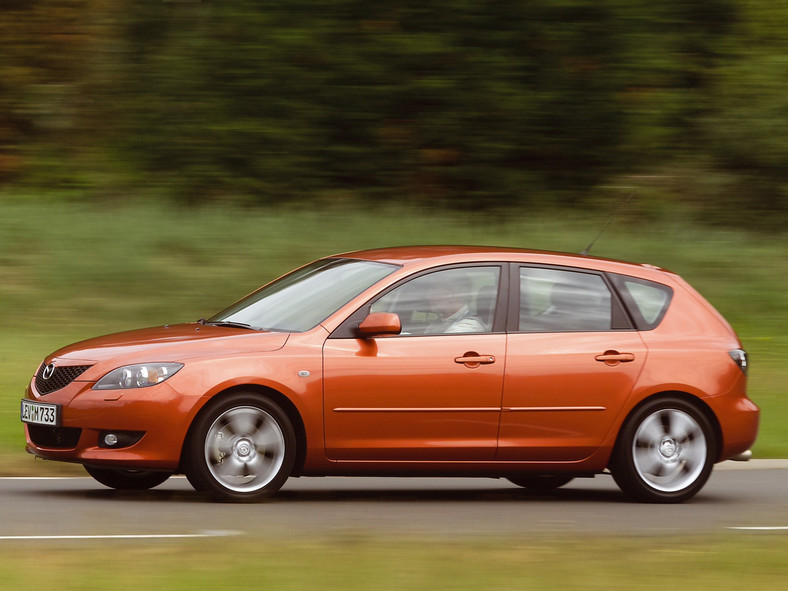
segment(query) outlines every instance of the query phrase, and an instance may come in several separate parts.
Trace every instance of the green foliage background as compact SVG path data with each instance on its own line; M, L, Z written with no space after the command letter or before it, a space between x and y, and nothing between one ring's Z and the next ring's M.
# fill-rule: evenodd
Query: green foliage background
M188 201L275 203L317 199L330 202L355 197L378 202L450 203L460 207L586 205L597 187L622 183L657 188L639 198L659 202L674 192L704 221L779 227L788 213L788 5L761 0L660 0L392 0L382 3L357 0L172 0L2 0L0 6L0 180L7 189L68 191L82 198L124 198L134 192Z
M607 209L590 213L496 215L397 205L374 208L341 204L314 209L297 206L240 207L214 203L191 207L170 203L42 201L21 195L0 204L0 475L63 472L82 474L82 469L54 462L36 462L24 452L23 426L19 421L19 400L44 356L72 342L112 332L149 326L187 322L212 315L264 283L315 258L354 249L406 244L486 244L580 252L609 217ZM676 209L657 213L633 205L614 222L593 248L596 255L659 265L682 274L731 322L751 356L748 393L762 411L761 429L754 450L755 458L788 458L788 400L786 396L788 345L788 233L764 239L759 233L697 226Z
M18 398L43 355L60 346L98 333L207 316L267 280L319 256L357 248L414 243L477 243L581 251L626 194L638 189L594 254L661 265L679 272L714 303L739 332L754 361L750 392L763 411L763 430L755 451L760 458L788 456L788 406L784 401L788 275L784 226L788 211L788 5L760 0L390 0L384 3L355 0L0 0L0 371L0 455L10 472L27 471L18 420Z

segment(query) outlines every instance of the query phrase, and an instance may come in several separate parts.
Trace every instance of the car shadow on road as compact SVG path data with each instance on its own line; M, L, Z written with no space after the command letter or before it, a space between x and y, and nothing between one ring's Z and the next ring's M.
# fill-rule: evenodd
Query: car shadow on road
M476 489L447 489L437 490L411 489L381 490L360 488L352 490L332 490L327 488L310 490L281 490L274 499L284 502L378 502L382 503L393 502L434 502L438 503L463 502L513 502L536 501L601 502L621 502L627 500L620 491L614 490L585 489L558 489L550 491L535 491L508 488L480 490Z
M263 501L265 503L398 503L507 503L516 502L629 503L629 499L618 489L581 488L564 488L548 491L532 491L524 489L507 487L482 489L475 488L437 489L428 489L415 486L411 488L381 489L360 487L351 489L326 486L325 488L293 489L280 490L276 495ZM162 487L143 491L121 491L109 489L96 489L89 482L84 488L52 489L42 490L30 489L27 494L74 500L79 499L128 502L153 502L198 503L211 501L210 496L205 493L183 488Z

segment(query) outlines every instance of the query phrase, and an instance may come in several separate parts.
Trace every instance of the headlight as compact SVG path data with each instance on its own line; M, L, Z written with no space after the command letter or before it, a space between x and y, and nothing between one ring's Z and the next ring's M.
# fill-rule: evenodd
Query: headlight
M179 363L151 363L125 366L114 370L105 375L92 388L96 390L115 389L129 389L149 387L161 383L173 375L184 366Z

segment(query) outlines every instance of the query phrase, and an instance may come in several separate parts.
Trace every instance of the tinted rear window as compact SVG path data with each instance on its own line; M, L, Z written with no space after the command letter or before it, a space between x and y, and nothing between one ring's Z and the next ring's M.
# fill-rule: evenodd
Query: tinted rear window
M522 267L520 271L520 313L518 330L528 332L603 331L611 331L612 321L611 294L603 278L599 275L558 269Z

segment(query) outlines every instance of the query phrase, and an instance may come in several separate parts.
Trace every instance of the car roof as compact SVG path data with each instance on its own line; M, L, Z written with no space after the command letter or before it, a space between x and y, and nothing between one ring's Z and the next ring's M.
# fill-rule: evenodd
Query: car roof
M335 256L401 265L406 267L484 261L510 261L576 267L642 275L649 275L653 273L664 273L664 270L652 265L632 263L617 260L578 254L538 250L504 247L465 246L435 245L433 246L405 246L346 252Z

